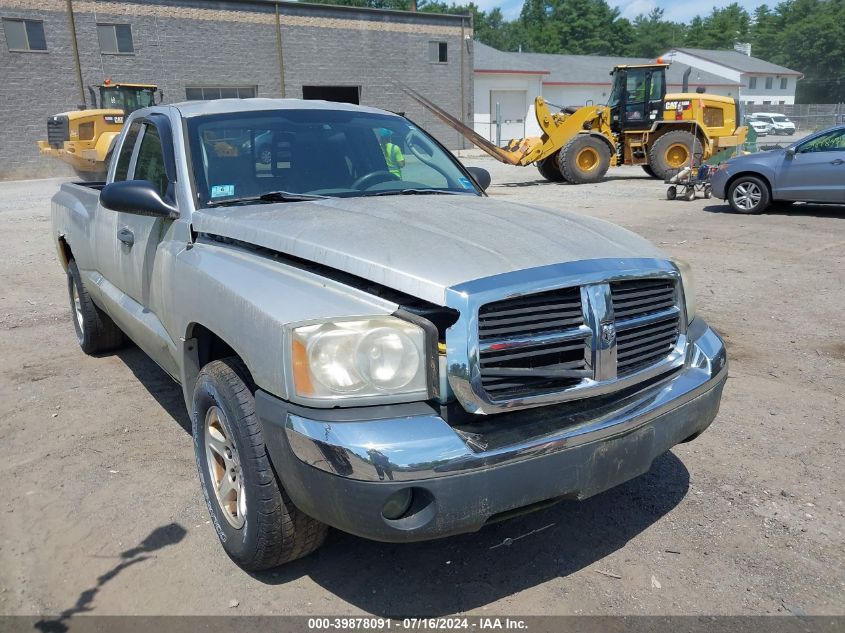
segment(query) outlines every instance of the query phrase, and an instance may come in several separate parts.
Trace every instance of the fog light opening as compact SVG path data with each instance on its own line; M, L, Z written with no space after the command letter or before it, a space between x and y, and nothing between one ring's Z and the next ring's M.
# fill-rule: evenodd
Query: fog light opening
M398 491L393 494L388 498L383 507L382 514L385 519L392 520L396 520L402 518L408 511L411 507L414 499L413 488L406 488Z

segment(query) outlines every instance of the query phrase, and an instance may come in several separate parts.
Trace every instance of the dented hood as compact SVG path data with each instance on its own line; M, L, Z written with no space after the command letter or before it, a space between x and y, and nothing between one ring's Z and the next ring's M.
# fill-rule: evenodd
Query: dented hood
M235 239L334 268L443 306L447 287L493 275L552 264L603 258L666 258L662 252L638 235L609 223L576 214L488 198L463 195L426 195L349 198L211 208L192 213L194 231Z

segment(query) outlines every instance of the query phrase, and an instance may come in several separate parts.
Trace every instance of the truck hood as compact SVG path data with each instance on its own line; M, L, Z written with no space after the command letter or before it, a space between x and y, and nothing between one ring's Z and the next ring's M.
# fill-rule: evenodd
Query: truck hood
M612 224L585 216L524 204L467 195L428 195L346 198L201 209L192 214L194 231L238 240L334 268L439 305L444 305L446 289L461 283L508 272L552 264L603 258L667 258L663 253L641 237Z

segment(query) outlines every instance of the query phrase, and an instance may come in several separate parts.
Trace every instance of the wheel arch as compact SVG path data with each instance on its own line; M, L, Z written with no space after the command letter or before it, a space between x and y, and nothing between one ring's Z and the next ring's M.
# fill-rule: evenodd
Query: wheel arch
M676 122L670 121L657 121L649 136L649 145L653 145L659 138L668 133L674 131L694 132L695 135L702 144L703 148L708 148L710 141L709 137L699 122L694 121L680 121ZM691 127L694 126L694 131Z
M183 351L182 374L181 379L185 401L189 412L192 412L193 389L201 369L210 362L234 356L240 359L244 364L252 377L252 372L247 363L247 359L232 345L222 336L203 324L196 322L192 322L187 326L183 342Z

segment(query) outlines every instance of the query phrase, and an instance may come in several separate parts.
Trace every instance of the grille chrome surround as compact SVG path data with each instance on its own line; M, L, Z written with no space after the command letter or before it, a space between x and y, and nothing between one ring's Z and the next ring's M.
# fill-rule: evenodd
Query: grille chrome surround
M680 273L671 261L653 259L601 259L554 265L499 275L447 289L447 304L462 315L446 333L448 380L453 392L468 412L489 414L601 395L629 387L681 367L686 359L686 323Z

